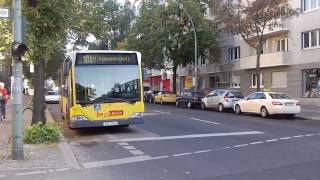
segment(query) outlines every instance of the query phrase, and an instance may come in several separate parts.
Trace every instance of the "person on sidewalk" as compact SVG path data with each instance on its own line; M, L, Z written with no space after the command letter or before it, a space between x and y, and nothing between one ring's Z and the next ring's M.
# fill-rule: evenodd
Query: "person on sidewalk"
M6 105L7 101L9 98L7 88L6 90L5 86L3 82L0 82L0 102L2 115L3 119L6 119Z

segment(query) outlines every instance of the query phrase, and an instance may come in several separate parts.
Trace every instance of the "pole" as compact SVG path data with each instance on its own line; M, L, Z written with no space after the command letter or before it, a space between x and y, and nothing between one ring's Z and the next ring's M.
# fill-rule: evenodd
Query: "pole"
M193 29L194 35L194 68L195 66L194 73L194 83L195 81L194 86L195 90L199 89L198 88L197 85L198 87L197 78L197 38L196 29L191 16L189 12L184 8L183 4L180 3L174 0L171 1L179 5L179 7L183 9L186 13L189 19Z
M21 61L21 57L14 57L12 61L12 68L13 80L12 95L13 99L12 100L13 107L12 118L12 158L15 160L24 160L23 147L23 130L22 107L22 79L23 69ZM22 39L21 30L21 0L13 0L13 11L14 15L13 24L13 42L21 43Z

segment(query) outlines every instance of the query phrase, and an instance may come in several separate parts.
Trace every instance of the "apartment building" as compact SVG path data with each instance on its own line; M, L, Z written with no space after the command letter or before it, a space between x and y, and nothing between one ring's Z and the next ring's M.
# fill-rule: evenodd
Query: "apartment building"
M289 0L289 3L295 8L302 9L299 16L283 20L283 26L270 32L266 32L268 38L263 48L263 53L261 56L261 85L262 89L268 89L275 91L287 93L289 96L300 99L305 104L320 105L320 8L320 0ZM198 65L198 86L203 91L207 92L212 89L222 87L239 89L246 95L255 91L257 85L255 72L256 62L256 51L251 47L238 35L236 35L229 31L223 31L218 26L218 40L221 54L219 60L205 59L199 60ZM180 89L184 88L185 81L193 76L194 67L190 66L184 67L180 67L178 72Z

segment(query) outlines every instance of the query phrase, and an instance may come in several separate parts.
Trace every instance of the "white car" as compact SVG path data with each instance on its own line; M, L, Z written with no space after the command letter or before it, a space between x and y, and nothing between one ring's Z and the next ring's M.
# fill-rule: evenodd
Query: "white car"
M47 91L45 97L45 101L48 103L58 103L60 99L60 96L58 91Z
M290 98L285 94L284 93L268 92L256 92L251 94L246 98L235 103L234 107L234 111L238 114L245 113L253 113L260 114L262 118L263 117L268 117L269 115L284 114L290 116L288 117L292 117L301 112L301 107L299 102Z

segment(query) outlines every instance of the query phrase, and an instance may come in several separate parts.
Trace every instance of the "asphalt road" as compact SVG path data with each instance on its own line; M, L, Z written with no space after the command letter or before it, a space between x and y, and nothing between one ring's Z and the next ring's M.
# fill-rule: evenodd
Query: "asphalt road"
M320 121L275 118L271 119L265 119L252 115L237 115L231 112L220 113L215 111L204 111L197 109L177 108L171 105L162 105L146 104L145 123L141 125L136 125L125 128L108 128L71 130L65 127L64 135L69 141L81 168L58 172L46 173L38 175L24 176L23 179L54 179L59 180L66 179L70 180L93 179L138 180L152 180L157 179L180 180L190 179L203 180L320 180ZM49 105L50 110L56 120L61 120L57 105Z

